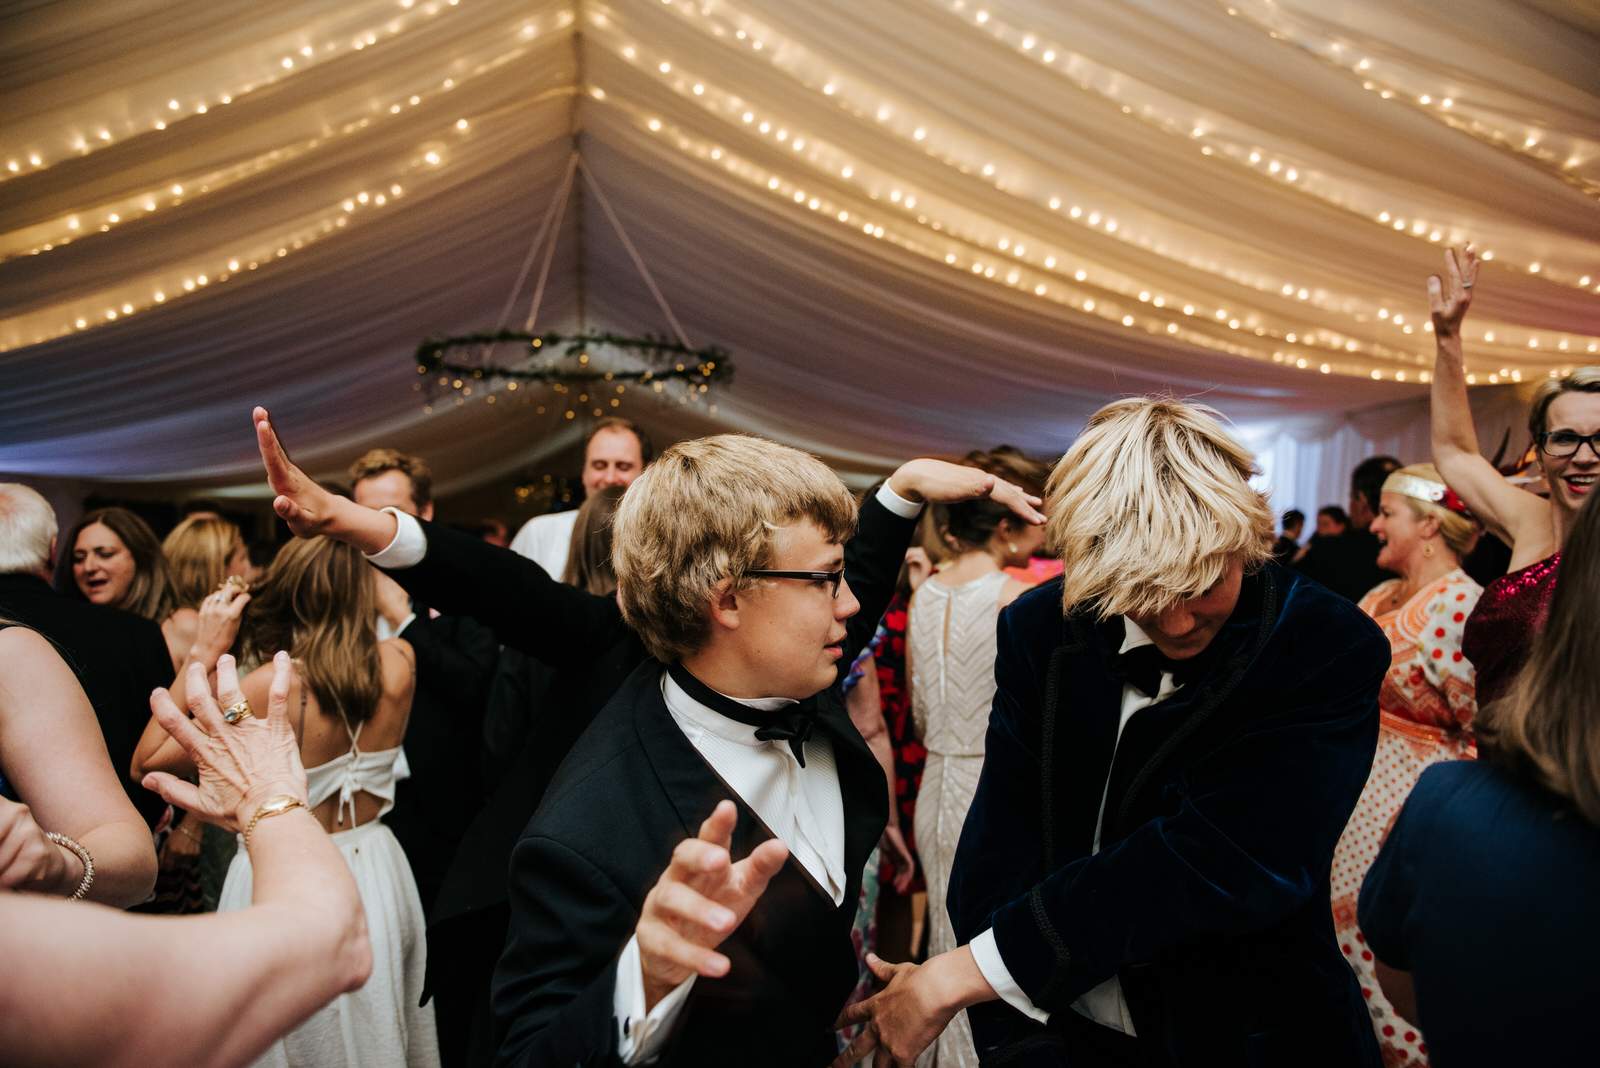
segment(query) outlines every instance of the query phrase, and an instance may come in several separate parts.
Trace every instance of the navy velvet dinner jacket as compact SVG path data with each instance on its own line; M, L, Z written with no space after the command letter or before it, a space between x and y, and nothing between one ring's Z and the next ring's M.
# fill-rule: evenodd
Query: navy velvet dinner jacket
M1381 1062L1359 987L1336 944L1328 896L1332 854L1372 766L1378 731L1377 693L1391 653L1381 630L1349 601L1287 569L1270 564L1244 578L1238 605L1202 657L1201 674L1171 697L1135 713L1117 739L1123 684L1107 669L1123 635L1119 617L1098 625L1081 606L1063 617L1059 579L1026 593L1000 616L994 704L982 777L960 840L949 890L949 911L961 943L991 928L1010 975L1035 1005L1052 1013L1052 1025L1039 1025L999 1000L968 1010L983 1064L1052 1065L1089 1063L1060 1023L1078 997L1114 975L1120 979L1145 1065L1378 1066ZM1102 850L1090 855L1104 791Z

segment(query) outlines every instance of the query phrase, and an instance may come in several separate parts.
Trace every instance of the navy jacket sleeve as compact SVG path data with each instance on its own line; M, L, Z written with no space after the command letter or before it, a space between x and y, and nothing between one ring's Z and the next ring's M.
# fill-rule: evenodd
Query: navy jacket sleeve
M627 632L614 597L600 597L552 579L539 565L508 549L494 546L463 532L424 521L420 523L428 541L427 555L415 567L386 571L417 600L451 616L470 616L491 630L499 642L553 666L587 657L619 641Z
M846 580L862 607L848 622L841 677L872 637L895 591L895 585L917 520L903 518L890 511L877 501L875 493L869 493L859 511L857 535L847 544L845 551Z
M1188 765L1169 788L1170 813L1138 825L1128 836L1049 872L1024 896L995 906L988 917L961 934L968 939L992 924L999 950L1012 976L1038 1007L1057 1012L1121 969L1203 932L1228 935L1261 930L1300 909L1328 877L1333 850L1370 770L1377 734L1376 692L1389 659L1387 645L1376 628L1361 619L1344 647L1294 658L1293 669L1259 671L1253 688L1236 690L1231 699L1246 704L1220 739ZM1010 612L1001 618L996 674L998 684L980 785L987 826L1039 827L1041 699L1045 675L1027 660ZM985 864L1028 866L1016 834L1017 857L985 852Z
M450 705L453 711L481 714L499 663L499 646L489 629L469 618L454 616L429 617L424 607L400 635L412 646L417 658L417 676Z

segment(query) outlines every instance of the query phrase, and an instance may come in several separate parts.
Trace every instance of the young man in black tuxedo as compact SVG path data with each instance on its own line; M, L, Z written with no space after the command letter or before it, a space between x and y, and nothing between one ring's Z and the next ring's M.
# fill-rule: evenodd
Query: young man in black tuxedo
M1268 559L1273 521L1268 504L1249 484L1254 462L1205 409L1167 398L1129 398L1103 407L1054 470L1048 488L1048 544L1064 561L1063 575L1020 596L999 617L994 698L980 783L964 824L950 883L949 910L960 946L921 965L871 963L887 989L844 1013L844 1023L872 1021L836 1068L879 1046L877 1065L907 1066L964 1009L983 1063L1022 1068L1247 1065L1269 1068L1378 1068L1382 1063L1367 1006L1334 934L1328 879L1334 850L1371 770L1378 733L1378 690L1390 662L1389 640L1354 604Z
M631 630L653 656L633 672L569 754L512 857L512 930L493 989L500 1064L824 1065L838 1050L830 1028L857 978L850 931L865 861L887 822L883 772L845 713L835 676L867 640L888 600L921 503L993 495L1033 522L1041 519L1018 489L973 469L920 459L903 466L857 512L838 478L810 456L760 439L730 435L677 444L633 484L617 515L614 556L620 588L615 602L556 583L530 560L394 511L373 512L325 493L289 463L260 408L256 428L280 515L301 535L325 533L358 546L414 594L443 610L476 615L506 644L556 663L613 645Z

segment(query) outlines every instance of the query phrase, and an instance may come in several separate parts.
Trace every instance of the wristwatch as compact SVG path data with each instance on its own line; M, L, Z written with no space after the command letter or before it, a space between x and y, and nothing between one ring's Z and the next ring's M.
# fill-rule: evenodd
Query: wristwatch
M258 822L265 818L282 814L295 808L310 809L305 801L292 795L280 794L269 798L260 805L244 829L242 836L244 847L248 850L251 833Z

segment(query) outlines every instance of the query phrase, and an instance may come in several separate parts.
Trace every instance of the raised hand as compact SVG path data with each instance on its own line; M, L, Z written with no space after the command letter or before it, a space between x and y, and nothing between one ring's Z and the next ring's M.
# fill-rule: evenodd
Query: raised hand
M919 458L902 465L889 479L890 489L904 499L915 502L948 503L987 497L1004 504L1028 523L1037 525L1045 523L1045 516L1036 509L1042 502L1040 498L1027 494L1019 487L978 469L928 458Z
M300 537L326 535L351 545L364 553L375 554L387 547L395 537L397 521L386 513L361 506L322 488L291 461L278 438L266 409L258 406L253 411L258 446L270 485L276 495L273 502L274 511Z
M1475 250L1468 244L1459 250L1445 249L1446 273L1442 280L1438 275L1430 276L1428 286L1433 324L1436 338L1440 338L1458 335L1462 321L1470 305L1480 261Z
M776 838L762 843L745 859L732 864L729 852L737 811L733 801L723 800L702 824L698 836L679 843L665 872L648 894L636 930L648 1009L694 974L717 978L727 973L731 962L715 949L742 922L788 856L788 849Z
M143 784L171 803L225 829L238 832L263 799L285 793L305 800L308 795L306 779L295 736L286 715L291 675L288 653L279 652L274 658L267 710L229 724L206 686L206 671L199 663L191 664L186 684L188 705L195 715L191 722L176 706L167 690L159 688L151 695L152 712L162 728L187 751L199 771L198 786L159 771L144 776ZM224 656L217 663L217 689L221 700L229 705L242 699L233 657Z
M190 651L189 660L208 665L213 664L232 647L238 632L243 610L252 597L243 587L229 583L204 598L199 607L199 619L196 637Z

